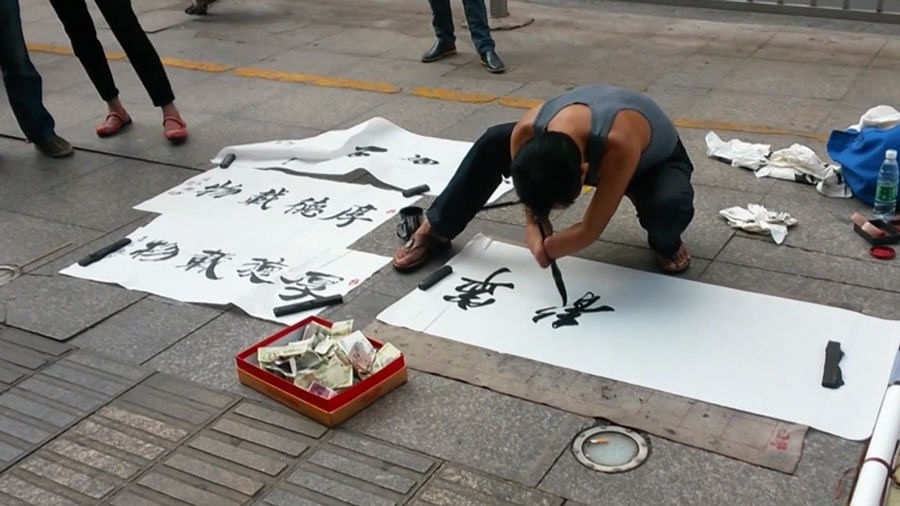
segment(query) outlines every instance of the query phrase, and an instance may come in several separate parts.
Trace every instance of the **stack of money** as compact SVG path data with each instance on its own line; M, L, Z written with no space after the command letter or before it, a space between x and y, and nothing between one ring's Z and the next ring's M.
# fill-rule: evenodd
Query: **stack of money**
M402 354L397 348L388 343L376 350L361 331L352 331L353 320L334 322L330 328L313 322L305 326L299 340L279 346L259 347L256 356L261 367L291 381L297 386L326 399L368 377Z

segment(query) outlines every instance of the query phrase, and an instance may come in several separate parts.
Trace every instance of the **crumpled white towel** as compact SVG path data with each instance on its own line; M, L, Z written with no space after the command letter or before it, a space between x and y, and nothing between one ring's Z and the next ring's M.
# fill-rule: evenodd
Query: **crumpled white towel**
M867 110L860 118L857 124L849 126L848 129L860 131L863 127L872 126L877 126L881 128L889 128L900 123L900 111L893 107L888 105L878 105Z
M770 144L753 144L735 139L725 142L711 130L706 137L708 156L730 161L732 166L752 169L758 178L769 177L815 185L818 192L828 197L851 198L853 193L843 182L839 165L826 163L808 146L796 143L787 148L770 153Z
M765 144L755 144L749 143L736 139L732 139L726 142L721 139L715 132L710 131L706 136L707 152L707 156L730 162L733 167L741 167L753 170L757 169L767 161L767 157L771 151L771 145Z
M738 228L752 233L769 234L777 244L782 244L788 233L788 227L795 225L799 221L785 212L773 212L758 204L748 204L747 208L736 206L720 210L719 214L727 220L732 228Z

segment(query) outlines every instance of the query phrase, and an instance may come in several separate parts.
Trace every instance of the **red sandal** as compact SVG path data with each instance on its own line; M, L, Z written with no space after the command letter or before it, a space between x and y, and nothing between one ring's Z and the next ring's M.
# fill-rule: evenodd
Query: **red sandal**
M96 127L96 134L100 137L109 137L117 134L124 128L132 123L132 119L126 113L124 116L118 113L119 112L109 111L103 123Z
M187 126L185 122L176 116L164 116L163 122L164 128L164 135L166 139L174 144L179 144L185 141L188 137ZM167 121L171 121L177 124L179 128L171 129L165 129L165 124Z

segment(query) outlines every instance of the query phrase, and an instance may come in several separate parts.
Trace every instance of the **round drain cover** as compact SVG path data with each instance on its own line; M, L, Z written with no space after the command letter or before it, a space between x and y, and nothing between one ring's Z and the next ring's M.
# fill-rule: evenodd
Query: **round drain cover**
M649 453L649 446L647 442L642 436L631 430L621 427L608 425L589 428L574 439L572 450L577 460L587 467L604 473L615 473L627 471L636 468L645 461Z

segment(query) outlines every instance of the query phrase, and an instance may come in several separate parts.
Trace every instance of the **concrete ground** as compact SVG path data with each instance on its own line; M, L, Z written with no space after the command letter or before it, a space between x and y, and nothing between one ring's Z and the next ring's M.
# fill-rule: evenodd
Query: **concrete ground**
M516 119L526 105L577 84L603 81L648 92L674 116L695 164L697 216L685 236L696 257L688 277L709 283L852 309L893 319L900 304L900 263L872 260L865 243L852 232L848 215L866 207L854 200L826 199L807 186L765 179L705 158L705 132L786 147L802 141L822 155L828 131L850 125L871 105L900 103L900 38L890 26L602 2L510 3L512 14L536 19L525 29L496 32L497 48L510 70L491 76L480 65L463 28L459 32L459 55L426 66L417 60L432 41L427 3L410 0L315 2L308 0L220 1L205 19L182 14L186 1L148 0L134 2L167 68L192 136L186 145L174 148L162 141L160 119L108 30L100 29L122 97L136 122L124 136L102 140L92 133L104 110L47 2L30 0L22 4L26 35L59 133L77 145L76 156L60 161L43 158L24 142L10 112L0 116L0 262L23 264L62 244L70 246L28 266L26 274L0 288L0 304L8 316L0 340L0 502L6 504L486 504L646 505L651 504L837 504L846 499L846 480L837 499L834 491L844 471L855 465L863 446L810 430L797 472L790 476L651 436L652 456L637 470L619 475L598 475L579 466L568 449L574 435L597 421L415 370L408 383L337 429L328 430L236 383L232 359L234 352L278 328L237 311L189 304L56 274L74 260L153 219L130 207L196 174L222 146L282 138L301 138L381 115L416 133L471 141L492 123ZM583 253L588 258L652 271L653 261L628 204L624 204L599 243ZM720 208L757 202L800 219L783 246L729 229L716 215ZM364 326L412 285L386 267L327 318L351 317ZM475 220L457 246L474 232L517 239L521 216L497 211ZM387 226L359 241L358 248L388 255L398 243Z

